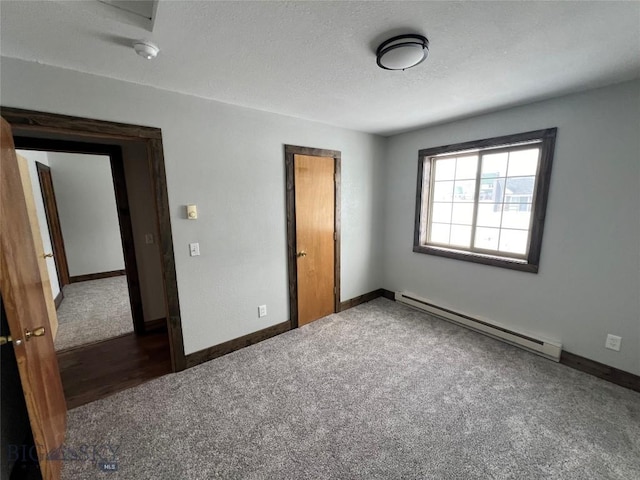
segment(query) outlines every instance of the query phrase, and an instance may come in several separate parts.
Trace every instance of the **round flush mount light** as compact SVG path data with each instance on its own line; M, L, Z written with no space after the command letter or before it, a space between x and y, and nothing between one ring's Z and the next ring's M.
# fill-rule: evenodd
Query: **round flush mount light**
M421 63L427 58L429 51L429 41L425 36L417 34L405 34L393 37L381 43L376 52L377 61L377 65L382 68L388 70L404 70L415 66Z
M155 44L149 41L144 40L134 42L133 47L136 53L140 56L148 60L154 59L158 55L159 49Z

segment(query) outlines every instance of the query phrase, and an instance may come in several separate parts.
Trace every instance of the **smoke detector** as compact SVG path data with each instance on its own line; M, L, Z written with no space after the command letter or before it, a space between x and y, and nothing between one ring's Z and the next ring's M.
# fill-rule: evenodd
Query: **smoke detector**
M148 60L152 60L157 56L159 52L159 48L153 43L149 41L145 40L141 40L133 43L133 47L136 53L140 56Z

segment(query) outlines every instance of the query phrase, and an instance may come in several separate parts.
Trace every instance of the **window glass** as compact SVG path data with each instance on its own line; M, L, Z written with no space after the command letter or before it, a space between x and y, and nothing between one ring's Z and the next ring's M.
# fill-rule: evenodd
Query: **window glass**
M416 216L416 229L414 251L446 256L530 271L537 271L544 214L536 215L536 208L546 208L549 175L545 175L543 184L538 176L540 171L550 172L556 128L450 146L446 152L439 148L421 150L421 172L433 172L419 193L421 200ZM530 251L531 245L535 245L536 251ZM482 144L481 148L475 148L475 143ZM465 253L456 257L456 252ZM456 154L456 150L466 153ZM497 260L508 260L501 263Z

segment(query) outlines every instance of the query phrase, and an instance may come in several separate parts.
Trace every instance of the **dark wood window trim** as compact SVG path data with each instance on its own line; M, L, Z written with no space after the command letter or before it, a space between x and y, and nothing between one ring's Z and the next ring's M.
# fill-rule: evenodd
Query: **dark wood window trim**
M186 367L178 293L168 197L162 141L162 133L160 128L140 126L41 112L5 107L0 107L0 115L11 124L14 135L25 137L41 138L53 135L62 136L69 140L99 143L117 143L121 140L126 142L135 141L143 142L146 146L153 187L164 281L167 310L167 323L173 371L180 371Z
M335 167L334 200L335 207L334 216L334 284L335 288L334 297L334 312L339 312L341 307L340 302L340 221L341 205L340 201L341 173L341 152L337 151L291 145L285 145L286 193L286 213L289 291L290 318L291 328L298 328L297 270L296 239L295 195L294 155L302 155L334 158Z
M438 256L533 273L538 273L546 208L554 153L557 128L546 129L516 134L419 150L413 251ZM522 259L513 259L494 255L426 245L424 240L429 219L428 202L423 201L423 195L429 195L430 181L430 170L425 167L430 166L430 158L439 155L468 151L490 149L538 140L541 141L541 155L536 178L536 186L533 201L533 214L528 255Z

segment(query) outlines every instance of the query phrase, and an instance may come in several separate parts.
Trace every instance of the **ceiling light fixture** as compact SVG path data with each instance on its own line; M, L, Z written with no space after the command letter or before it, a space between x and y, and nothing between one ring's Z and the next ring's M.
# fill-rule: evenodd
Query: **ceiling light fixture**
M159 48L153 43L149 41L145 40L142 40L134 42L133 47L136 53L140 56L148 60L154 59L159 53Z
M377 62L378 66L387 70L404 70L415 66L421 63L427 58L429 51L429 41L425 36L417 34L406 34L393 37L381 43L376 52Z

